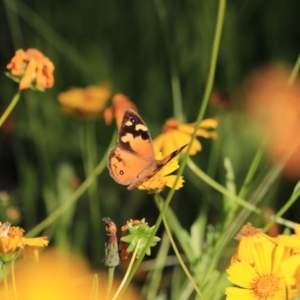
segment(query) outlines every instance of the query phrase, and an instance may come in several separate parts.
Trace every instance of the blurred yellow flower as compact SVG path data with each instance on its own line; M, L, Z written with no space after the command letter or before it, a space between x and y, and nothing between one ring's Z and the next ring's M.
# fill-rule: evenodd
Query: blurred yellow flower
M30 257L38 261L38 251L37 247L43 247L47 246L49 242L48 243L47 237L31 238L27 238L23 237L24 231L22 228L13 226L8 222L2 224L0 221L0 262L4 263L15 259L20 256L26 257Z
M38 264L34 264L27 260L19 261L16 266L15 276L16 280L18 298L24 300L75 300L96 299L95 295L98 295L97 299L106 299L106 294L108 282L107 275L100 272L92 272L87 263L83 258L71 253L66 253L52 249L44 251ZM132 300L141 299L137 292L130 286L125 292L120 299L125 300ZM120 280L115 275L112 290L112 295L117 290ZM0 299L7 299L3 287L0 291ZM8 286L12 289L8 291L11 295L10 299L14 299L12 286ZM97 278L93 276L97 274ZM93 284L97 289L93 288Z
M113 96L112 100L112 104L111 106L106 108L103 115L104 115L104 119L106 124L109 125L114 117L115 117L117 125L117 128L120 128L124 113L127 109L130 109L136 112L138 112L137 108L129 98L123 94L118 93Z
M247 223L247 224L243 226L239 233L237 234L236 238L239 242L236 253L232 258L231 261L231 265L236 263L238 261L246 262L251 265L255 264L254 263L253 252L252 250L255 245L261 243L268 243L272 245L276 245L275 244L272 238L262 232L262 229L260 229L253 227L251 223Z
M62 106L64 112L80 117L85 118L92 118L99 117L104 109L107 102L111 96L111 85L107 80L97 85L91 85L84 89L82 88L73 88L68 91L60 93L58 96L58 100Z
M20 90L28 88L28 87L35 88L42 91L47 88L51 88L54 84L54 78L53 73L55 68L53 63L37 49L31 48L25 51L20 49L15 52L15 55L7 65L7 69L11 71L6 73L9 77L18 82L19 82L19 88Z
M225 292L227 296L226 300L276 300L291 299L299 294L299 290L295 290L293 286L286 286L280 266L281 262L285 260L289 255L288 249L268 242L261 242L263 243L254 244L251 250L254 263L253 266L246 261L238 261L227 269L228 276L228 280L236 285L236 287L228 287Z
M192 134L193 134L195 127L195 123L186 124L182 124L174 118L169 118L166 122L163 127L162 132L158 137L153 140L154 147L158 151L162 151L163 155L170 153L179 147L179 145L188 144L190 143ZM204 119L200 124L200 126L197 131L197 136L201 136L207 138L217 138L217 134L215 131L211 131L208 129L216 129L218 123L216 119ZM189 155L194 155L201 150L201 143L196 139L194 139L190 151ZM181 152L186 153L187 147Z
M300 224L296 224L294 228L295 232L295 234L287 235L279 235L273 239L279 245L295 249L298 253L300 249Z
M178 159L178 157L177 157L173 159L168 163L159 171L152 177L147 181L138 186L138 189L143 190L153 191L157 191L161 190L166 186L172 188L175 181L177 177L176 175L168 175L173 172L179 168ZM184 181L182 176L180 176L175 187L176 191L177 190L183 186ZM163 153L159 152L156 155L156 159L159 160L163 158L162 154Z

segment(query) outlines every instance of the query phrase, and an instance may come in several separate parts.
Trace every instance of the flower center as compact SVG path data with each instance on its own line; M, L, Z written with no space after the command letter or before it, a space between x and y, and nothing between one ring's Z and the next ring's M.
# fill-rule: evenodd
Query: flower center
M280 278L279 278L273 274L269 274L271 275L264 275L254 280L251 285L251 289L252 289L255 296L259 299L265 299L270 298L272 299L275 295L278 290L279 292L280 286Z
M163 126L162 130L164 133L176 130L179 128L180 124L176 119L172 118L171 118L166 121L166 122Z
M23 228L13 226L13 227L10 228L8 235L11 238L13 238L17 236L17 237L21 238L23 237L24 229L21 229Z
M241 240L246 237L251 237L256 235L257 234L262 233L262 229L260 229L253 227L251 223L247 223L247 224L243 226L239 233L237 234L236 239L240 241Z

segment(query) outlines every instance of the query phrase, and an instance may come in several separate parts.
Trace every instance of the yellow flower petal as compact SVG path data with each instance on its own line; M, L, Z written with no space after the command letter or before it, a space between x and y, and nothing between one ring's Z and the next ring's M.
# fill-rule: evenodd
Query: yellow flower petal
M227 269L228 276L228 280L237 285L241 287L248 288L250 287L250 284L257 275L256 271L251 266L249 263L245 262L239 262L239 261L232 265Z
M244 289L233 287L228 287L227 289L226 287L225 293L227 296L226 300L254 300L252 291L248 289Z

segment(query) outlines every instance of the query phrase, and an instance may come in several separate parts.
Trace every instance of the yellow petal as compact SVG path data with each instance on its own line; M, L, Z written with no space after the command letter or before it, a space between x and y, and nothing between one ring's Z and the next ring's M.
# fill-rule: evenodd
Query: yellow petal
M225 294L227 295L226 300L254 300L253 294L251 290L239 288L233 287L228 287L227 289L226 287Z
M177 177L176 175L170 175L166 177L165 178L167 182L166 181L166 186L170 187L171 188L172 188L174 184ZM182 176L180 176L177 182L175 187L173 188L176 190L177 190L182 187L183 187L184 180Z
M25 243L25 245L31 246L42 247L47 246L49 242L47 237L45 235L44 237L32 238L23 238L23 239Z
M248 288L255 277L257 277L257 274L253 267L248 263L246 262L241 262L237 261L236 263L230 266L227 270L228 276L228 280L237 285L241 287Z

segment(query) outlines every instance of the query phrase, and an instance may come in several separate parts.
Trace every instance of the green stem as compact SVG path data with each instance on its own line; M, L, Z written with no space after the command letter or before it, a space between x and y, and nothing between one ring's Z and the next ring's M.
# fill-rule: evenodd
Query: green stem
M257 214L261 214L261 209L260 209L238 196L234 195L224 187L210 177L200 169L198 167L189 157L188 160L187 164L190 169L200 178L209 185L222 194L226 196L231 199L231 200L236 202L240 205Z
M292 86L296 78L298 73L299 73L300 65L300 53L299 55L292 71L288 80L288 85L291 86Z
M14 259L11 263L11 267L12 281L14 294L15 300L18 300L18 296L16 287L15 272L15 268Z
M96 121L86 121L85 124L85 134L84 138L85 144L82 150L83 161L85 162L84 166L86 178L90 174L91 174L95 166L97 159L96 128ZM100 207L100 201L98 201L98 195L97 184L94 182L87 190L89 201L91 225L92 231L92 235L96 236L100 229L101 223L98 221L101 220ZM103 242L99 237L96 241L93 241L93 246L91 247L93 252L93 257L96 259L95 264L97 265L101 264L101 256L98 255L101 250Z
M96 272L93 277L92 288L92 300L98 300L99 283L99 281L98 275Z
M244 182L240 191L238 195L240 198L244 198L247 192L249 185L252 180L260 162L262 158L264 153L263 146L261 146L257 151L253 160L246 176Z
M106 166L107 156L109 152L111 147L115 144L116 140L116 132L112 135L112 139L105 154L103 156L99 164L93 171L71 196L59 207L54 211L50 215L28 232L26 236L29 237L35 236L41 231L51 224L79 199L80 196L88 189L103 170Z
M186 266L179 252L175 242L174 240L170 229L166 218L167 217L163 216L163 220L164 226L169 238L171 244L178 260L184 272L190 281L196 292L199 296L200 298L204 300L204 298L201 292L197 286L197 284L194 280L193 277ZM155 199L158 207L159 209L160 210L164 201L162 199L159 195L155 195Z
M5 294L6 300L9 300L8 284L7 277L7 268L6 263L2 263L2 268L4 283L5 290Z
M140 238L137 243L134 251L130 262L128 266L128 268L124 277L118 289L113 298L113 300L115 300L119 297L124 286L127 286L129 281L128 279L130 275L133 268L134 261L136 260L137 251L139 248L141 242Z
M112 287L114 277L114 273L115 267L109 267L108 270L108 279L107 288L106 299L109 300L110 295Z
M277 220L279 218L291 207L298 198L300 195L300 188L298 188L298 190L293 193L290 198L284 205L275 215L271 217L271 220L263 229L264 232L268 231L270 228Z
M217 20L216 28L213 45L212 54L209 71L208 78L204 95L201 107L198 116L194 131L189 145L185 156L177 174L177 178L174 183L173 188L170 190L155 224L154 229L149 237L148 241L131 271L128 280L124 286L124 290L128 286L133 276L137 270L145 254L146 250L150 245L151 241L153 237L156 233L162 221L164 215L170 203L175 192L174 188L183 172L188 158L188 154L191 148L192 143L196 136L197 131L204 114L209 98L212 88L216 65L221 35L222 26L225 14L226 0L219 0L219 6Z
M21 94L21 90L18 90L14 97L13 98L9 105L6 109L5 111L0 118L0 127L1 127L7 118L18 102Z

